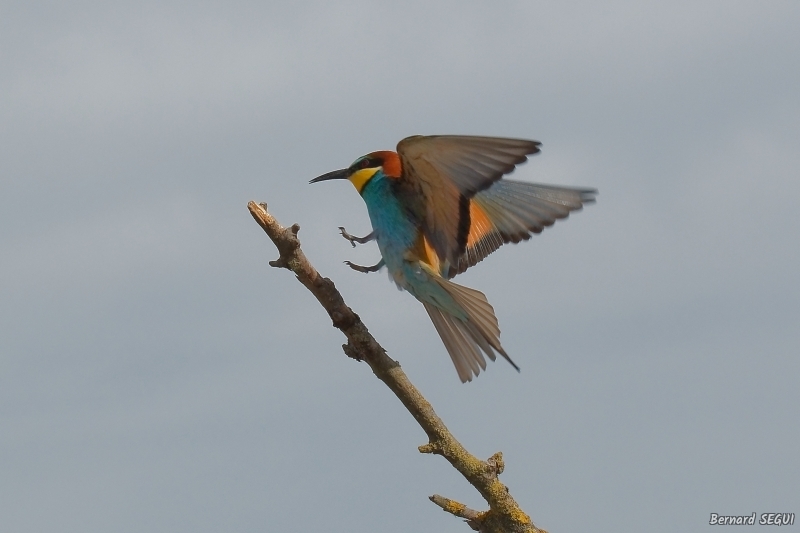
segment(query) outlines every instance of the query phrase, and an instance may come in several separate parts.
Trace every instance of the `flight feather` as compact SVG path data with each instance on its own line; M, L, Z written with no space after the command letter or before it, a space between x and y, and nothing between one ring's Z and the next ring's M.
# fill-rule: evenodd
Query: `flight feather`
M526 140L488 137L466 136L413 136L402 140L397 147L403 170L403 174L400 186L401 194L412 196L418 195L426 199L424 211L418 214L422 221L422 231L440 258L454 264L465 251L469 229L469 200L479 192L489 187L503 176L514 170L515 166L527 160L527 156L539 152L539 142Z

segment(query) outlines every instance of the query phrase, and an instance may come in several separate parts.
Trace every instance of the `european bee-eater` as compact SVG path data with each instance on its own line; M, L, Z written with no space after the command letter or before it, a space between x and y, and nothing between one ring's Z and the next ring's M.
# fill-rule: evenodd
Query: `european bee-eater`
M505 243L525 240L594 199L595 189L558 187L501 179L530 156L539 152L540 142L515 139L468 136L411 136L397 144L397 151L376 151L359 158L346 169L333 171L313 179L311 183L336 179L349 179L366 203L373 231L365 237L353 237L340 227L342 235L354 245L376 239L382 258L378 264L368 268L345 262L360 272L372 272L386 266L393 281L420 301L426 309L454 364L462 382L469 381L487 367L482 352L494 361L496 351L519 370L500 344L500 329L492 307L481 292L453 283L449 279L471 267Z

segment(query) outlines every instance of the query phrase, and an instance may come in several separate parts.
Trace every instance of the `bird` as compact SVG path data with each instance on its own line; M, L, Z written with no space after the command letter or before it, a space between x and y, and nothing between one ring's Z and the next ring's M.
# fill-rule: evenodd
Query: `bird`
M462 383L470 381L487 368L484 354L493 361L499 353L519 372L519 368L500 344L500 330L494 310L483 293L450 280L474 266L505 243L519 243L595 200L596 189L547 185L511 180L503 178L531 156L540 152L541 142L514 138L455 135L414 135L401 140L394 151L386 150L374 151L355 160L349 167L329 172L312 179L309 183L345 179L352 183L365 202L373 230L365 237L355 237L340 226L340 233L354 246L376 240L381 256L379 263L368 267L344 262L358 272L375 272L386 266L391 280L422 303L449 354Z

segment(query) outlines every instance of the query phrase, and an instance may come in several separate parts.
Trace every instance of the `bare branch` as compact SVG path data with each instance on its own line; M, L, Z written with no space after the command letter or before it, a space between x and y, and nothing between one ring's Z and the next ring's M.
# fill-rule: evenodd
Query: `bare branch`
M528 515L522 511L498 478L504 467L502 455L498 452L486 461L482 461L468 452L449 431L424 397L410 382L396 361L392 360L370 333L357 314L348 307L332 281L319 275L302 251L298 237L299 225L295 224L289 228L282 227L267 211L267 205L250 202L247 209L277 247L280 257L269 265L291 270L297 278L317 299L332 319L334 326L343 332L348 341L343 347L345 354L369 365L375 375L391 389L427 434L429 442L419 447L420 452L440 455L449 461L483 497L489 505L489 510L483 513L472 510L452 500L439 496L431 496L431 500L448 512L465 519L474 530L489 533L547 533L535 527Z
M440 507L446 512L458 517L466 519L467 524L475 531L480 531L480 526L483 513L473 510L454 500L438 495L434 495L429 497L432 502Z

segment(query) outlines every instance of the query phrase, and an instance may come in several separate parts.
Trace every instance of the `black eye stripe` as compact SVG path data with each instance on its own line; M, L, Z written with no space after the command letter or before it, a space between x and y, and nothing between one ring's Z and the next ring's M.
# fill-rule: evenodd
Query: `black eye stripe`
M357 162L353 167L358 170L378 167L382 165L382 160L375 158L366 158Z

